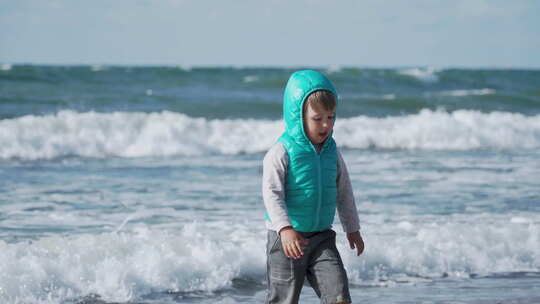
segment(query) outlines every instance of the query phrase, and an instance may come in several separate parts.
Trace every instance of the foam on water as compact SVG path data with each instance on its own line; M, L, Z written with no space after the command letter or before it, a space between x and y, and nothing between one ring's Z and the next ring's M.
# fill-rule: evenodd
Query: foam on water
M435 95L446 96L464 97L467 96L476 96L491 95L496 93L496 90L487 88L483 88L483 89L458 90L440 91L442 92L432 93L428 92L424 94L425 96L430 97Z
M218 238L226 236L212 232L216 227L206 227L193 223L184 226L179 232L155 231L142 227L130 233L111 233L95 235L83 235L68 237L48 237L29 243L8 244L0 241L0 302L5 303L32 302L56 303L62 300L96 294L108 301L126 301L156 291L161 292L170 291L174 292L211 291L229 288L236 277L252 277L262 275L264 264L264 240L252 237L245 240L243 232L227 235L225 241ZM231 258L240 255L244 258L240 259Z
M57 303L67 299L74 299L94 294L106 301L123 301L134 300L153 292L210 292L232 288L234 279L242 278L257 282L263 288L265 273L265 235L260 226L253 228L244 224L191 222L183 225L178 231L153 229L145 226L139 226L128 232L45 237L33 242L7 243L0 241L0 301L11 303ZM394 223L369 223L364 234L366 245L365 255L359 258L346 246L344 237L338 227L338 245L352 284L373 285L408 282L420 279L425 281L448 276L457 278L504 272L527 271L540 272L540 218L531 218L525 223L521 221L516 222L502 216L480 215L475 218L450 218L446 221L439 219L403 218Z
M339 65L335 64L336 65L331 65L326 68L326 73L331 74L338 73L342 71L343 69L343 67Z
M282 132L283 126L281 121L247 119L218 119L192 118L180 113L169 112L151 113L137 113L121 112L107 113L62 111L54 115L40 116L31 115L0 121L0 159L47 159L69 156L94 157L150 157L251 153L262 152L268 149ZM540 116L532 116L503 112L484 113L476 111L461 110L450 113L440 111L422 110L419 114L381 118L374 118L363 116L337 120L334 133L339 146L362 149L370 148L399 149L458 150L485 149L536 149L540 147Z
M71 111L61 111L55 115L47 116L28 116L0 121L0 158L45 159L66 156L101 157L115 156L120 157L129 157L187 155L220 153L227 154L249 153L262 151L269 147L280 134L281 122L248 119L244 120L209 120L202 118L192 118L182 114L170 112L154 113L149 114L120 112L105 114L93 112L79 113Z
M423 82L428 83L433 83L438 81L439 79L437 75L438 70L434 68L430 67L426 67L428 68L416 68L400 70L397 72L400 74L410 76L415 78Z
M374 230L366 232L366 254L364 259L357 259L352 252L342 247L341 251L350 273L351 280L357 283L371 281L403 280L402 277L434 279L448 276L458 278L468 278L473 275L481 276L496 273L527 271L536 272L540 271L540 223L537 215L518 222L505 216L489 214L468 215L466 220L463 215L450 216L446 218L403 218L389 223L387 219L374 217L374 222L365 224Z
M246 83L250 83L254 82L259 81L259 77L255 75L248 75L243 78L243 82Z
M450 113L439 111L422 110L419 114L395 117L380 118L360 117L337 120L335 128L335 137L340 145L350 148L364 148L411 149L444 150L504 149L534 149L540 147L540 116L526 116L519 114L500 112L483 113L476 111L461 110Z
M103 71L107 69L108 68L102 65L93 65L90 67L91 71L96 72Z
M0 67L0 70L3 71L10 71L12 69L12 65L7 63L3 63Z

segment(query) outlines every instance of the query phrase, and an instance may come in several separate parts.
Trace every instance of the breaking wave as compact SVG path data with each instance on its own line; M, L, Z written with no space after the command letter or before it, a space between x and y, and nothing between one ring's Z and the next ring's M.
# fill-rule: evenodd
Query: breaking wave
M265 235L263 230L239 224L221 223L219 228L200 223L185 223L178 231L157 230L142 225L129 232L46 237L30 242L8 243L0 241L0 302L5 303L61 303L67 299L75 299L95 294L106 301L121 302L134 300L153 292L211 292L234 288L233 281L239 279L254 282L254 288L264 288L265 274ZM439 223L433 222L401 220L394 225L382 224L375 229L363 233L367 245L365 254L359 258L349 249L339 228L338 246L352 283L361 285L416 280L433 280L444 277L463 278L518 271L536 273L540 270L540 227L536 218L514 221L507 217L496 218L491 215L480 215L474 222L457 219Z
M429 83L439 82L439 78L437 75L438 70L434 68L430 67L425 67L427 68L415 68L399 70L398 73L404 75L410 76L422 82Z
M0 159L19 159L26 160L49 159L72 156L104 158L111 157L156 157L225 154L258 153L267 150L276 140L283 130L283 123L278 120L193 118L180 113L170 112L146 113L116 112L110 113L61 111L53 115L37 116L31 115L10 119L0 120ZM334 130L335 139L341 147L360 149L374 148L385 149L464 150L485 149L504 149L513 150L540 148L540 115L532 116L506 112L483 113L478 111L462 110L451 112L425 110L413 115L378 118L362 116L337 120Z

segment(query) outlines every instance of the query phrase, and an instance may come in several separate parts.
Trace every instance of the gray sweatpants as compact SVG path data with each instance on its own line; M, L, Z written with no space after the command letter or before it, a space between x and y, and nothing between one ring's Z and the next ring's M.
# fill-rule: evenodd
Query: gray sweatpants
M304 254L301 258L296 260L285 256L279 235L275 231L269 230L267 236L267 269L268 291L266 303L294 304L298 303L301 290L306 278L321 300L325 304L344 302L351 302L348 286L348 279L340 256L336 246L336 233L330 229L321 232L307 233L300 233L309 243L304 250Z

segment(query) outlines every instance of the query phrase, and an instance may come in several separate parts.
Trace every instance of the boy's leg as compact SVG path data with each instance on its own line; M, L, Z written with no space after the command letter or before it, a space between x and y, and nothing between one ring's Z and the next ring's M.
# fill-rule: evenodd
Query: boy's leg
M304 281L307 265L307 258L303 257L297 260L286 257L283 251L281 241L277 233L269 230L267 240L267 275L268 287L266 304L297 304Z
M347 303L351 303L351 299L348 286L348 278L338 251L336 247L336 233L330 229L317 236L317 241L315 242L315 238L309 241L316 243L316 247L312 249L309 263L306 275L311 285L324 304Z

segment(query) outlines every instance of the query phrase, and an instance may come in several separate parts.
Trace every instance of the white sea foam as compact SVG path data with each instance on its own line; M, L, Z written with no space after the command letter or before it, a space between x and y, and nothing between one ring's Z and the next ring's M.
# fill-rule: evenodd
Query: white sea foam
M259 77L255 75L248 75L243 78L243 82L245 83L249 83L256 82L259 80Z
M327 67L326 72L326 73L331 74L341 72L343 69L343 67L339 65L335 64L337 65L331 65Z
M426 67L428 68L416 68L400 70L397 72L400 74L410 76L415 78L423 82L430 83L437 82L439 79L437 75L438 70L434 68L430 67Z
M118 301L123 302L154 291L188 292L193 291L211 291L229 288L236 277L256 277L262 281L264 268L264 239L251 237L245 241L241 232L221 241L218 237L225 237L204 229L217 229L213 227L205 227L195 223L186 225L179 232L153 231L143 227L129 233L112 233L96 235L82 235L70 237L47 237L31 243L8 244L0 241L0 303L34 303L38 302L57 303L66 298L97 294L107 301ZM233 258L242 255L241 259Z
M80 113L69 111L63 111L51 116L30 116L0 121L0 158L44 159L71 155L87 157L105 157L109 156L130 157L210 154L214 153L231 154L259 152L269 147L276 139L282 128L280 122L259 120L209 120L202 118L192 118L182 114L167 112L146 114L142 113L126 113L120 112L105 114L92 112Z
M383 96L382 94L382 99L387 100L392 100L396 99L396 95L394 94L384 94Z
M443 91L435 93L425 93L424 95L429 97L430 96L438 95L443 96L454 96L459 97L470 96L474 96L491 95L496 93L496 90L487 88L486 88L481 89L461 90L455 90Z
M178 113L169 112L153 113L132 113L124 112L106 113L62 111L54 115L40 116L27 116L0 121L0 158L45 159L68 156L97 157L141 157L186 156L198 154L231 154L263 152L271 146L283 130L282 121L246 119L216 119L194 118ZM485 113L462 110L450 113L439 111L423 110L415 115L375 118L362 116L337 120L335 128L335 137L340 146L350 148L417 149L450 150L490 149L536 149L540 147L540 116L526 116L519 114L500 112Z
M494 273L501 273L525 271L538 272L540 268L540 227L537 215L530 223L514 222L510 224L507 217L488 214L469 215L467 221L461 215L445 218L411 218L407 221L397 222L397 230L383 217L384 222L365 223L365 227L372 227L372 231L365 232L366 250L364 259L359 259L342 243L340 250L353 282L388 280L394 280L404 275L413 278L418 276L432 279L447 276L459 278L473 275L488 275Z
M96 293L105 301L129 301L151 292L187 292L200 291L209 292L231 288L234 278L248 278L263 285L265 276L265 234L262 228L253 229L245 224L217 223L213 226L207 223L187 223L177 231L157 230L141 226L129 232L47 237L33 242L7 243L0 241L0 303L57 303L68 298L76 298ZM402 283L421 277L425 280L447 276L458 278L478 274L520 271L540 272L540 228L537 217L534 223L508 223L508 219L489 216L489 221L481 217L470 220L459 218L446 220L414 218L400 220L399 229L388 223L369 223L377 218L364 218L367 229L363 232L367 250L361 259L349 249L339 228L338 245L351 281L359 284Z
M335 137L341 145L350 148L364 148L413 149L448 150L495 149L535 149L540 147L540 116L526 116L519 114L503 112L482 113L477 111L460 110L450 113L440 111L422 110L419 114L395 117L379 118L372 118L363 116L339 120L335 127Z
M12 69L12 65L7 63L5 63L1 65L0 68L1 71L8 71Z
M100 71L106 70L106 67L102 65L92 65L91 67L91 71L95 72L99 72Z

